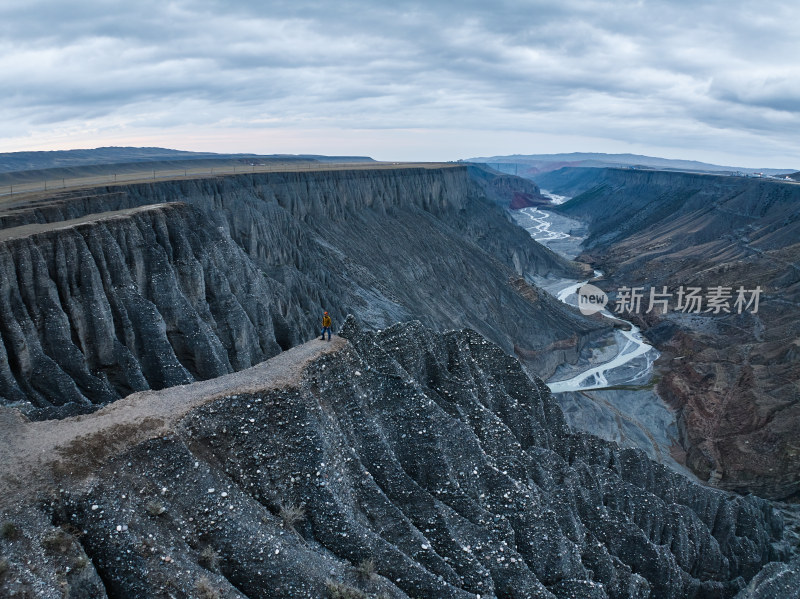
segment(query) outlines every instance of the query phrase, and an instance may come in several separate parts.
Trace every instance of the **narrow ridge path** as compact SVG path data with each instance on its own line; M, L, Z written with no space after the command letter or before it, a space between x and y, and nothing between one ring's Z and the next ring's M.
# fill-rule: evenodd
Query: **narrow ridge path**
M0 507L15 496L45 490L63 476L89 476L99 461L107 459L138 443L167 434L192 409L227 395L259 392L297 384L311 361L325 354L336 352L349 345L346 340L336 336L329 342L316 339L294 347L251 368L212 379L155 391L137 392L106 406L94 413L64 419L30 422L16 409L0 406Z

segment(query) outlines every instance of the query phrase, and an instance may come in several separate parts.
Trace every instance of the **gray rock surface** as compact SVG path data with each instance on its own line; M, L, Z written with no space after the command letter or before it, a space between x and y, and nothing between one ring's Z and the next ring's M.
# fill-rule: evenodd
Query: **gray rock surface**
M111 422L105 430L106 444L117 448L93 467L90 478L63 473L51 492L32 500L7 493L1 521L17 527L19 536L0 539L7 572L0 580L0 593L28 590L35 597L57 596L74 581L55 565L70 560L83 564L79 582L88 597L197 597L203 588L222 597L335 597L337 588L356 596L410 597L681 598L733 597L747 586L766 589L777 573L796 571L796 565L780 562L787 557L781 522L767 502L702 487L647 459L641 452L568 431L558 407L541 381L528 379L517 361L470 329L439 334L413 322L370 334L349 319L341 332L350 342L309 362L300 378L284 385L230 392L196 405L167 432L133 444L123 443ZM178 390L170 389L140 397L137 409L159 411ZM48 554L36 548L53 532L68 539ZM23 561L38 550L41 562L34 571ZM74 445L75 459L92 449L86 443ZM768 596L776 599L792 598L791 590ZM43 424L56 429L72 425L63 421ZM83 418L87 425L102 415L98 413Z
M469 325L521 357L534 371L545 375L565 360L574 360L584 343L605 328L560 305L525 282L536 273L576 273L581 269L530 240L470 177L467 167L286 172L213 177L72 191L4 205L0 215L0 353L0 403L15 403L37 418L56 417L88 410L135 391L162 388L240 370L314 336L322 310L330 310L336 328L350 311L371 326L381 327L413 317L439 329Z
M8 240L0 245L0 304L4 358L0 366L1 395L10 401L28 402L40 408L36 416L59 415L59 405L78 412L142 389L160 388L214 377L258 363L299 341L298 334L285 324L287 318L302 322L299 306L280 305L281 288L263 275L228 237L206 225L206 217L197 210L178 203L139 209Z
M790 563L774 562L767 565L753 578L748 586L737 595L735 599L772 599L777 598L796 599L800 597L800 558L796 558Z

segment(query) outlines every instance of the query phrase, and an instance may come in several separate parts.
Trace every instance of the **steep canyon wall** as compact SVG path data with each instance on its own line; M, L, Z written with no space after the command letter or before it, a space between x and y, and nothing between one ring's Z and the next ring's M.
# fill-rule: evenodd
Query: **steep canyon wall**
M162 388L240 370L314 336L321 311L326 308L339 324L349 311L377 329L413 317L442 330L469 325L512 352L516 350L534 370L545 375L562 361L574 358L589 336L603 333L599 325L560 305L524 281L534 273L583 274L579 265L565 261L529 239L463 167L288 172L198 178L85 189L6 202L0 211L1 323L3 362L0 395L5 403L17 403L33 417L41 418L85 411L137 390Z

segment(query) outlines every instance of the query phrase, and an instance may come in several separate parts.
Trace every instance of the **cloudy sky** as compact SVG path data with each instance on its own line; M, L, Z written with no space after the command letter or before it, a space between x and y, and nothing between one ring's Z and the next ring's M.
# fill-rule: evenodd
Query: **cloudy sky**
M355 154L390 160L448 160L481 155L580 151L631 152L740 166L800 169L800 20L797 1L609 1L593 0L414 2L325 1L103 0L1 0L0 5L0 152L128 145L225 152Z

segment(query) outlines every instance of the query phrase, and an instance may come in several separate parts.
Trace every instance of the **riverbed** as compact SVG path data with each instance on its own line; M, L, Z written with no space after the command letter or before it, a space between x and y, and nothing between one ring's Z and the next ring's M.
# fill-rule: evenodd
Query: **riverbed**
M653 365L659 354L646 340L635 325L626 323L630 330L615 328L605 340L586 349L575 364L562 364L546 383L560 404L571 427L583 430L626 446L641 448L652 458L686 474L687 470L673 459L671 451L678 446L675 415L656 393ZM586 235L586 224L540 208L526 208L512 213L515 219L535 240L568 259L573 259L581 252L581 244ZM577 307L577 290L587 282L553 277L533 279L537 285L563 302ZM615 321L621 320L607 308L613 309L613 304L600 312L603 317ZM595 278L602 277L602 272L595 271ZM558 196L558 203L566 199Z

